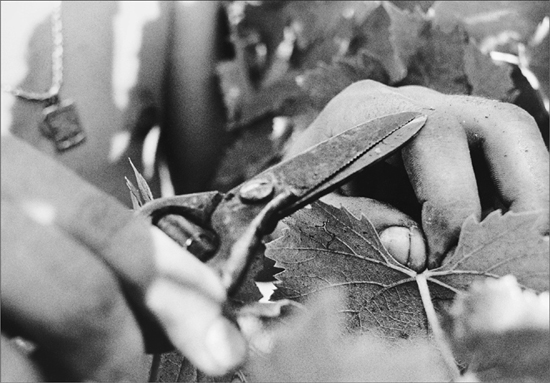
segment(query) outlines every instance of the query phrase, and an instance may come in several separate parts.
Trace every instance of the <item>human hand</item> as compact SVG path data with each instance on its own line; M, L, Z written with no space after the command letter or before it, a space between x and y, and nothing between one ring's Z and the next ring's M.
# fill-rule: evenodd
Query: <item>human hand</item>
M537 126L532 117L522 109L513 105L471 96L447 95L420 86L390 87L367 79L351 85L333 99L308 128L290 147L286 157L291 157L313 145L367 120L389 114L406 111L416 111L429 116L426 124L417 136L401 150L402 163L412 187L421 217L421 225L427 241L427 255L413 220L396 210L368 199L356 200L339 196L330 196L326 202L350 206L353 213L365 212L381 233L381 239L398 260L418 271L436 267L457 242L462 222L471 215L481 218L482 209L500 207L514 211L548 210L549 198L549 156ZM367 196L378 199L390 194L399 194L406 201L407 186L402 183L387 183L387 167L381 172L367 171L355 180L356 186L348 189L355 195L358 189L367 189ZM483 161L487 164L488 171L483 174ZM547 232L549 226L547 221L541 230ZM397 163L393 156L388 162ZM375 173L379 178L367 177ZM495 205L495 196L500 200ZM413 227L410 233L407 227Z
M146 325L153 316L160 322L173 345L201 370L210 375L220 375L237 366L245 358L247 347L238 329L221 314L226 294L217 276L211 269L180 247L157 228L140 219L112 198L94 188L54 161L13 137L4 136L1 143L2 169L2 272L2 381L42 380L144 380L145 343L154 343ZM20 336L37 346L33 352L24 355L8 337Z

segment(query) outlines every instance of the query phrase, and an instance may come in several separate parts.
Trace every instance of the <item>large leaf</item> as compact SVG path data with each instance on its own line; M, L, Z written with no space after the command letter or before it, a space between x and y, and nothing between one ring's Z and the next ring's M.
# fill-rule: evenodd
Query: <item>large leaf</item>
M481 96L506 101L514 101L514 84L511 79L511 69L509 65L496 65L488 55L482 53L474 44L460 25L456 25L448 31L437 25L431 25L423 13L401 10L389 3L385 2L373 11L361 22L355 35L347 56L334 58L330 64L320 63L313 69L305 69L299 83L310 98L320 110L328 101L352 83L359 80L370 79L387 84L411 84L425 86L447 94L460 94Z
M463 225L458 245L453 255L447 258L442 267L427 272L427 276L458 290L466 290L474 280L483 277L490 277L494 278L510 274L514 275L522 286L538 291L549 290L549 263L548 236L542 236L537 228L544 216L544 212L515 213L511 212L501 215L500 211L495 211L487 216L480 224L472 217L468 218Z
M298 77L298 83L308 94L313 104L320 110L333 98L344 89L348 86L357 81L365 79L371 79L383 83L388 83L388 76L382 64L377 58L367 51L363 50L354 56L339 58L335 60L329 65L323 63L319 64L316 68L305 72L302 76Z
M363 20L356 16L356 29L350 44L349 53L345 56L337 56L332 59L330 64L326 64L327 60L321 62L313 69L306 69L300 79L299 84L307 93L317 107L321 110L328 102L332 98L346 87L354 82L365 79L369 79L388 84L397 83L405 78L411 59L423 43L420 35L427 22L422 14L418 12L412 13L398 8L389 3L385 3L374 8Z
M464 69L471 87L471 95L497 99L503 101L513 101L516 96L515 87L511 77L512 71L512 67L507 64L496 65L489 56L481 53L473 44L469 44L465 49L464 54Z
M278 275L279 283L275 298L288 298L300 300L324 290L344 288L347 292L348 306L344 312L348 319L347 324L350 330L372 331L386 337L403 338L428 335L427 319L416 281L418 274L395 261L382 245L374 228L364 216L359 220L343 208L339 209L319 202L311 205L311 209L303 209L285 221L288 227L283 236L267 245L266 256L275 260L276 266L286 269ZM548 238L540 235L535 227L541 217L541 213L504 214L493 212L481 224L472 219L465 221L457 249L448 262L438 269L425 271L421 276L427 279L433 301L438 304L451 300L457 292L465 289L474 279L494 278L510 273L516 275L523 286L538 290L548 289Z
M384 2L369 14L359 27L359 32L355 38L355 43L375 56L382 63L388 74L390 83L397 83L407 75L407 68L410 58L422 44L420 35L426 24L426 20L420 12L413 13L400 9L388 2Z
M469 85L464 66L464 50L468 42L468 38L465 32L459 26L448 32L443 30L435 25L431 28L424 30L423 35L425 42L418 50L412 60L412 64L409 70L413 76L408 76L407 82L412 84L425 86L443 93L450 94L469 94Z
M286 270L276 276L280 282L273 298L287 298L301 300L315 293L330 289L343 288L347 291L348 307L345 312L348 317L347 323L350 328L362 332L373 330L391 338L407 338L411 336L426 336L428 327L418 289L415 282L415 273L401 265L390 256L382 245L372 225L363 216L360 221L344 209L340 209L319 202L311 205L311 209L302 209L284 222L289 226L283 237L267 244L266 256L275 260L277 266ZM437 286L441 296L450 299L454 295Z

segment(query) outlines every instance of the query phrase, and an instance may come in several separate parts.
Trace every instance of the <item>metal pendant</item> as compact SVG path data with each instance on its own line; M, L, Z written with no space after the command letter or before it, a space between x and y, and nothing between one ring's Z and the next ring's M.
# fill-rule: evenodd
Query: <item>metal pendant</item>
M40 126L41 131L44 135L52 140L55 144L57 151L61 152L75 147L84 142L86 136L80 122L74 102L68 99L60 102L54 102L47 106L43 111L44 118Z

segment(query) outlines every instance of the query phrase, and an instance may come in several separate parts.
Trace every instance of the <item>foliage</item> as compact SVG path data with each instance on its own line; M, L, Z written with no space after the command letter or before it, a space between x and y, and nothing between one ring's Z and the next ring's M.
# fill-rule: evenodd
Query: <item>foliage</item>
M251 175L266 168L279 157L287 142L306 128L329 100L351 83L363 79L371 79L390 85L423 85L445 93L475 95L512 102L524 87L509 62L496 62L489 57L489 51L495 49L503 52L523 55L522 65L536 73L542 88L546 88L548 81L548 44L534 37L543 17L548 14L548 2L400 2L318 1L314 4L296 1L268 2L252 2L234 1L226 3L235 57L218 65L218 73L227 111L228 127L232 132L232 139L212 184L212 189L229 190ZM272 134L273 120L285 117L294 134L282 137ZM259 140L262 146L263 157L238 160L242 153L253 153ZM547 111L536 118L541 126L547 126Z
M318 202L288 218L283 236L267 244L267 254L285 269L278 275L279 283L275 302L250 304L235 310L237 321L250 343L250 360L237 373L218 378L204 376L176 354L165 355L163 375L173 371L178 380L207 381L222 381L234 378L240 381L395 381L481 381L543 381L548 371L548 292L537 295L535 291L548 290L548 238L535 230L543 214L537 212L520 214L493 212L482 223L470 218L464 223L457 249L440 268L418 274L397 263L383 247L373 227L365 217L358 219L345 210ZM445 359L445 347L453 350L457 363L466 368L459 377L452 357ZM438 310L438 316L429 316L433 303ZM428 281L429 292L422 291L422 280ZM441 321L447 336L437 332ZM305 311L294 299L307 302Z
M254 339L261 338L264 346L261 350L255 349L242 375L255 382L348 381L424 381L450 381L453 375L445 363L432 339L399 340L391 342L367 334L351 336L345 332L335 309L342 306L345 301L340 295L325 291L309 301L305 310L296 312L280 327L266 326L252 335ZM468 291L460 294L453 304L446 322L446 336L442 340L452 346L456 353L468 359L469 367L452 380L460 382L494 381L541 382L546 381L549 371L549 359L548 342L550 337L548 309L549 301L547 292L538 295L530 291L522 291L512 275L498 279L490 279L474 283Z
M536 229L540 213L521 214L493 212L481 223L471 218L465 221L457 248L440 268L419 274L397 263L384 249L368 219L319 203L288 218L284 236L268 244L266 254L284 268L272 306L246 306L235 313L251 345L249 362L238 373L219 378L208 377L192 368L177 352L164 356L161 381L200 381L370 381L543 381L548 374L548 316L534 324L529 321L548 308L548 294L534 294L548 289L548 236L541 236ZM548 37L536 37L544 16L548 16L548 2L449 2L417 1L374 2L340 1L297 2L234 1L225 3L235 57L219 64L217 71L227 110L227 127L232 137L211 188L225 192L276 162L289 142L311 123L327 102L351 83L366 78L390 85L422 85L446 93L475 95L513 102L518 94L517 74L508 62L496 62L488 55L492 49L518 56L523 69L532 70L548 95ZM459 378L446 356L445 347L451 348L463 371ZM307 301L307 310L297 310L287 299ZM498 326L499 318L517 318L513 327ZM437 313L435 319L428 314L433 303ZM509 274L514 275L520 285L510 282ZM446 335L435 331L442 324ZM140 202L139 191L133 190L134 197ZM337 297L325 293L338 289ZM428 289L422 290L422 281L427 282Z
M346 288L348 304L346 310L348 329L377 333L386 338L406 338L428 334L428 324L416 282L417 273L395 261L382 245L375 230L366 217L356 218L346 210L318 202L311 205L311 209L303 209L284 221L288 227L283 236L267 245L266 256L275 260L276 266L286 269L276 276L280 282L275 297L282 298L301 299L327 289ZM437 302L451 301L456 293L465 290L474 280L515 274L523 286L539 291L548 290L548 240L534 229L543 214L538 212L517 214L512 212L502 215L497 211L492 213L480 224L471 218L464 223L457 248L442 266L422 273L429 283L432 299Z

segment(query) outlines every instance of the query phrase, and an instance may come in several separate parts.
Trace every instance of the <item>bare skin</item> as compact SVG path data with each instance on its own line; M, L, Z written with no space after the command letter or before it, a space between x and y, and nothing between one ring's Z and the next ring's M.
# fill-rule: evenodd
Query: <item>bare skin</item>
M2 381L46 380L147 380L147 364L144 346L147 330L142 327L132 306L138 306L158 317L174 345L197 366L208 374L220 375L235 367L245 358L245 347L240 332L221 315L226 295L216 275L189 253L184 251L161 232L134 221L128 207L132 205L123 178L132 174L129 157L143 174L147 164L142 159L144 138L156 122L147 112L149 105L154 107L158 117L163 113L162 140L169 142L164 152L176 180L174 187L178 193L201 190L213 168L222 116L214 100L214 34L202 32L214 28L218 4L209 2L64 2L62 8L64 39L64 79L60 97L74 99L88 138L84 144L63 154L56 153L50 141L37 128L44 104L21 101L6 93L1 96L2 116ZM31 7L26 2L2 2L2 84L38 91L47 90L51 82L51 52L50 15L56 2L38 2ZM8 338L18 334L36 344L38 352L28 355ZM81 177L65 184L52 176L66 172L68 167ZM148 180L155 196L159 197L159 173L157 168ZM94 237L105 228L115 228L124 238ZM114 242L132 245L117 254L108 247ZM176 29L170 45L167 32L171 21ZM170 50L171 70L164 67ZM73 233L76 228L86 240Z
M41 377L56 380L90 380L107 381L144 379L144 340L154 343L155 339L147 339L147 328L141 328L138 314L145 310L154 314L163 326L172 343L196 365L208 374L219 375L238 365L247 354L244 340L236 327L222 315L222 305L226 298L226 292L215 272L179 246L158 229L139 219L130 211L111 197L91 186L73 173L21 141L6 136L2 141L2 331L22 336L38 346L33 355L18 355L18 359L27 359L27 364L34 364ZM18 380L12 371L13 366L2 357L2 377ZM13 345L6 345L6 349L14 349Z
M516 212L534 210L548 211L549 195L549 160L548 153L534 119L525 111L513 105L475 97L446 95L423 87L413 86L394 88L368 80L351 85L332 100L311 125L289 150L288 158L313 145L363 121L388 114L405 111L417 111L428 115L427 123L416 138L402 149L401 157L417 199L422 206L421 227L427 240L427 255L419 245L409 256L408 262L417 270L438 267L447 252L456 244L462 222L470 215L481 217L481 206L478 187L470 155L470 149L480 150L489 166L493 185L506 208ZM354 206L356 212L362 209L357 206L364 204L364 214L374 214L380 228L388 227L393 219L396 226L401 226L408 218L393 214L383 225L380 219L385 207L368 208L373 204L367 200L346 202L346 197L340 197L337 203ZM359 182L383 182L383 180L362 180ZM547 232L548 226L540 228Z
M44 380L48 373L43 366L54 368L58 380L143 380L144 332L131 307L136 302L159 318L175 346L199 368L209 374L223 374L241 362L246 355L243 339L220 313L226 295L213 272L158 231L134 222L129 211L79 179L62 188L47 175L63 173L65 168L47 161L50 156L79 174L82 178L127 204L131 203L123 179L132 172L125 158L131 157L140 170L144 133L135 122L150 96L157 102L164 91L168 105L159 109L163 114L162 138L177 194L201 190L220 148L215 127L219 125L212 92L213 42L205 32L215 24L204 19L205 13L213 17L217 9L209 2L193 2L199 8L182 10L184 2L162 2L158 20L147 20L137 31L147 37L135 52L142 52L140 66L147 75L138 75L136 84L112 83L113 36L109 28L121 21L112 2L68 2L64 6L66 41L66 74L61 96L75 99L89 136L89 142L65 156L56 156L49 142L35 129L42 107L2 96L2 129L22 138L49 157L43 157L12 137L2 139L2 380ZM420 271L426 264L426 248L420 228L426 233L429 263L436 264L455 240L461 220L471 214L480 214L472 165L465 159L469 145L479 142L492 165L502 197L515 210L548 209L548 155L529 116L512 106L487 101L485 106L467 98L441 95L424 88L391 88L371 82L361 82L348 88L328 105L292 150L293 154L339 132L322 130L324 126L350 127L367 119L404 110L419 110L429 115L429 122L420 136L403 151L404 164L417 195L424 207L422 227L398 210L370 199L330 196L332 203L347 205L355 215L366 211L381 233L383 241L400 261ZM50 79L49 67L27 61L50 62L49 33L43 18L29 18L25 2L2 2L3 11L5 5L22 7L24 17L14 18L17 26L9 33L2 33L2 81L36 90L47 89ZM34 341L42 351L34 356L22 353L8 338L8 322L17 323L18 333ZM172 56L166 56L166 7L177 4ZM119 228L115 231L132 247L120 253L114 252L104 227ZM121 132L130 134L128 145L111 160L114 140ZM100 205L107 203L116 214L101 215ZM132 98L133 84L149 96ZM18 32L26 36L23 41L9 42ZM130 101L125 108L118 101L126 93ZM164 72L165 57L170 57L171 71ZM2 12L2 27L7 26L9 12ZM133 35L122 22L125 39ZM158 191L158 172L152 181ZM444 225L430 225L435 218ZM103 239L90 233L105 233ZM486 123L475 122L487 115Z

